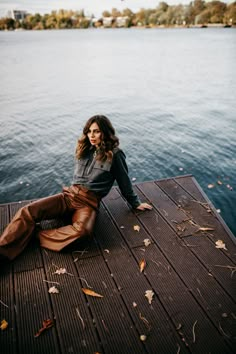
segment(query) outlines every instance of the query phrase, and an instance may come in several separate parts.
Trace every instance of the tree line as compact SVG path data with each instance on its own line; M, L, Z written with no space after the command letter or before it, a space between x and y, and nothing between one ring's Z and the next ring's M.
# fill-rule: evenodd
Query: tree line
M221 1L215 1L207 2L203 0L195 0L186 5L169 5L165 2L160 2L156 8L152 9L141 9L135 13L128 8L121 11L115 8L110 11L104 10L101 18L97 19L93 16L89 17L85 16L84 10L77 11L67 10L52 11L51 13L42 15L38 13L34 14L28 14L24 18L19 20L8 17L0 18L0 30L7 30L24 29L29 30L58 29L83 28L94 27L125 27L142 26L146 27L171 26L206 26L212 24L218 24L228 26L236 26L236 1L230 4L227 4Z

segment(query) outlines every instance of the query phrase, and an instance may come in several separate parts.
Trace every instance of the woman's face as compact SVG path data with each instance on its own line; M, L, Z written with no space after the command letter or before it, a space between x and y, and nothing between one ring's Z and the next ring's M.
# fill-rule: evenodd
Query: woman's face
M95 122L93 123L92 123L88 131L87 135L90 142L93 146L97 147L99 146L101 142L101 138L102 134L97 123Z

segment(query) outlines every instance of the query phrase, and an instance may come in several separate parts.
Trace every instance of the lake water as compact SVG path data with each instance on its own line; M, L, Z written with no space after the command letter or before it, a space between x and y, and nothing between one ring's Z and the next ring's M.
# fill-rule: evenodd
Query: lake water
M186 174L193 174L216 208L221 210L221 214L229 227L236 234L236 91L236 29L208 29L107 29L13 32L0 32L0 80L1 84L0 97L0 157L0 203L37 198L60 192L62 185L71 184L73 169L73 156L77 139L86 120L94 114L104 114L111 118L127 157L131 178L136 178L136 182L170 177ZM215 188L209 189L208 184L214 184ZM218 179L223 185L217 184Z

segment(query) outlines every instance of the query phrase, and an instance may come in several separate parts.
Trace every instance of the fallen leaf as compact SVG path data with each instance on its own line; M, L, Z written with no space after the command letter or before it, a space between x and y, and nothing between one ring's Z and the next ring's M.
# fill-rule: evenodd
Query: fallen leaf
M145 247L146 245L146 247L150 245L151 243L150 239L145 239L143 240Z
M208 184L208 187L209 189L214 188L214 184Z
M146 335L140 335L140 340L142 341L146 341L147 337Z
M205 227L201 227L197 230L200 231L214 231L214 229L213 228Z
M140 230L140 226L138 225L134 225L133 228L135 231L139 232Z
M1 322L0 328L2 329L0 330L4 330L8 327L8 323L4 318Z
M51 293L59 293L59 290L54 286L53 286L49 288L48 292Z
M95 297L103 297L103 295L101 295L91 290L86 288L82 288L82 291L87 295Z
M104 249L104 253L105 252L109 254L110 252L108 249Z
M216 248L221 249L227 250L225 243L221 240L218 240L214 243L216 244Z
M135 302L133 302L133 306L134 308L137 307L137 303Z
M148 300L149 304L151 304L154 294L155 293L151 290L146 290L145 292L145 296Z
M219 180L216 182L220 185L224 184Z
M53 326L53 321L50 319L46 319L48 320L44 320L43 323L43 327L36 333L34 337L36 337L40 336L42 332L49 328Z
M58 275L63 274L67 273L65 268L59 268L59 270L58 268L54 274L60 274Z
M146 266L146 262L145 259L142 259L139 263L140 272L142 273Z

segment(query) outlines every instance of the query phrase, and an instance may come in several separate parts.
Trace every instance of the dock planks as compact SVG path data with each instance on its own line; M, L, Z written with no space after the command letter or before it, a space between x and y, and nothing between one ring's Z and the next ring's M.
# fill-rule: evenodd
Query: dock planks
M236 323L235 270L236 250L234 237L192 176L184 176L168 179L137 184L135 189L141 199L152 204L153 210L143 212L131 210L117 188L113 188L107 197L102 201L96 224L94 239L76 244L59 254L39 247L36 236L24 252L14 262L2 265L0 271L0 320L6 319L9 324L8 328L0 333L0 354L37 353L143 353L157 353L161 354L178 353L233 353L236 343L235 333ZM11 218L19 208L30 201L0 205L0 227L2 231ZM36 334L46 319L53 320L53 326L36 338ZM64 224L62 220L54 220L41 222L42 229ZM92 297L83 293L82 288L90 289L102 295L102 298ZM227 250L217 249L215 242L220 239L225 243ZM145 295L146 290L152 290L154 295L150 305ZM54 285L59 289L59 294L49 294L48 289ZM140 273L139 264L142 259L147 263L144 271ZM65 268L67 273L58 275L55 270ZM150 239L150 246L144 246L144 239ZM139 225L139 231L134 230L134 225ZM201 231L202 227L214 230ZM146 336L144 341L140 340L141 335Z

